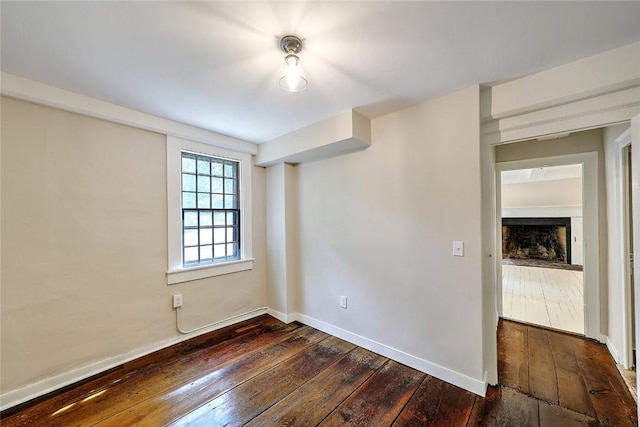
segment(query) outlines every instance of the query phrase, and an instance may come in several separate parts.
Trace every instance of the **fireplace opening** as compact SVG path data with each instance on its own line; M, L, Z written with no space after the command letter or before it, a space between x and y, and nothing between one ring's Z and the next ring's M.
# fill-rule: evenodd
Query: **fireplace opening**
M502 247L503 259L520 260L534 260L538 262L544 262L566 264L571 264L571 218L502 218Z

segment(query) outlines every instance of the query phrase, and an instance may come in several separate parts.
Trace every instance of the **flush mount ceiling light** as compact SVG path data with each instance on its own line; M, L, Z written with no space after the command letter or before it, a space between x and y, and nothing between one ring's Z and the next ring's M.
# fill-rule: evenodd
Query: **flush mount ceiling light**
M280 48L285 54L286 74L280 79L279 83L281 88L290 92L298 92L306 89L308 83L304 76L300 65L300 61L298 55L302 49L302 42L300 38L292 35L286 35L280 41Z

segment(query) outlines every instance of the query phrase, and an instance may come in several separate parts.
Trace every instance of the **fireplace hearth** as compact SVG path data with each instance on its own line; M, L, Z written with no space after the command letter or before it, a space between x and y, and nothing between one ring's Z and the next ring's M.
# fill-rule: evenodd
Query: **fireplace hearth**
M571 239L571 218L502 218L502 247L503 259L530 260L535 260L569 264L571 263Z

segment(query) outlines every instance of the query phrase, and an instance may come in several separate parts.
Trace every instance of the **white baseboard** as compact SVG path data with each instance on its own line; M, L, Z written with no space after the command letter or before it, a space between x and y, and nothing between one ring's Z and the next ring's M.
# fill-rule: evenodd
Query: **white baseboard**
M295 315L288 315L270 308L267 308L267 309L266 313L271 316L287 324L292 322L296 320Z
M618 364L621 364L620 355L615 346L609 339L608 335L606 338L606 345L615 362Z
M263 307L245 313L228 318L213 324L209 327L190 334L182 335L146 346L132 351L79 367L63 373L46 378L42 380L0 395L0 410L4 410L46 394L66 386L85 379L135 359L206 333L226 327L267 313L267 308Z
M300 322L359 346L430 375L447 382L484 397L486 393L487 384L485 379L481 380L475 379L428 361L353 333L300 313L293 313L287 316L290 322L296 320Z

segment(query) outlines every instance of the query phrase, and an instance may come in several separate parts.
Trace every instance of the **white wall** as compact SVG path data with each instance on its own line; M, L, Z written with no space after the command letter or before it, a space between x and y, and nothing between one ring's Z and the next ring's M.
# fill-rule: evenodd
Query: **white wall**
M62 375L110 358L124 355L182 338L176 331L174 311L171 307L171 293L184 293L183 327L192 328L246 313L266 306L265 221L265 170L253 167L253 249L256 260L254 270L170 286L166 284L167 256L166 144L164 135L2 97L2 177L1 200L2 242L1 369L3 394L46 379Z
M280 163L266 168L267 196L268 201L266 214L267 226L267 289L269 314L285 322L292 321L288 316L297 311L297 300L299 276L298 237L298 224L297 213L298 207L297 168L289 164Z
M280 313L287 313L286 265L286 226L285 219L286 215L285 194L284 190L285 182L285 164L279 164L266 169L266 181L267 207L266 211L267 227L267 299L268 307Z
M365 151L327 160L299 165L300 231L300 311L305 319L313 319L366 342L403 353L405 362L459 385L483 394L482 303L480 260L480 220L479 87L473 87L372 121L372 146ZM461 258L452 256L452 240L465 241L465 256ZM339 308L339 295L348 296L348 310Z
M502 207L565 206L582 206L582 178L572 178L549 181L544 181L526 182L510 184L502 184Z

